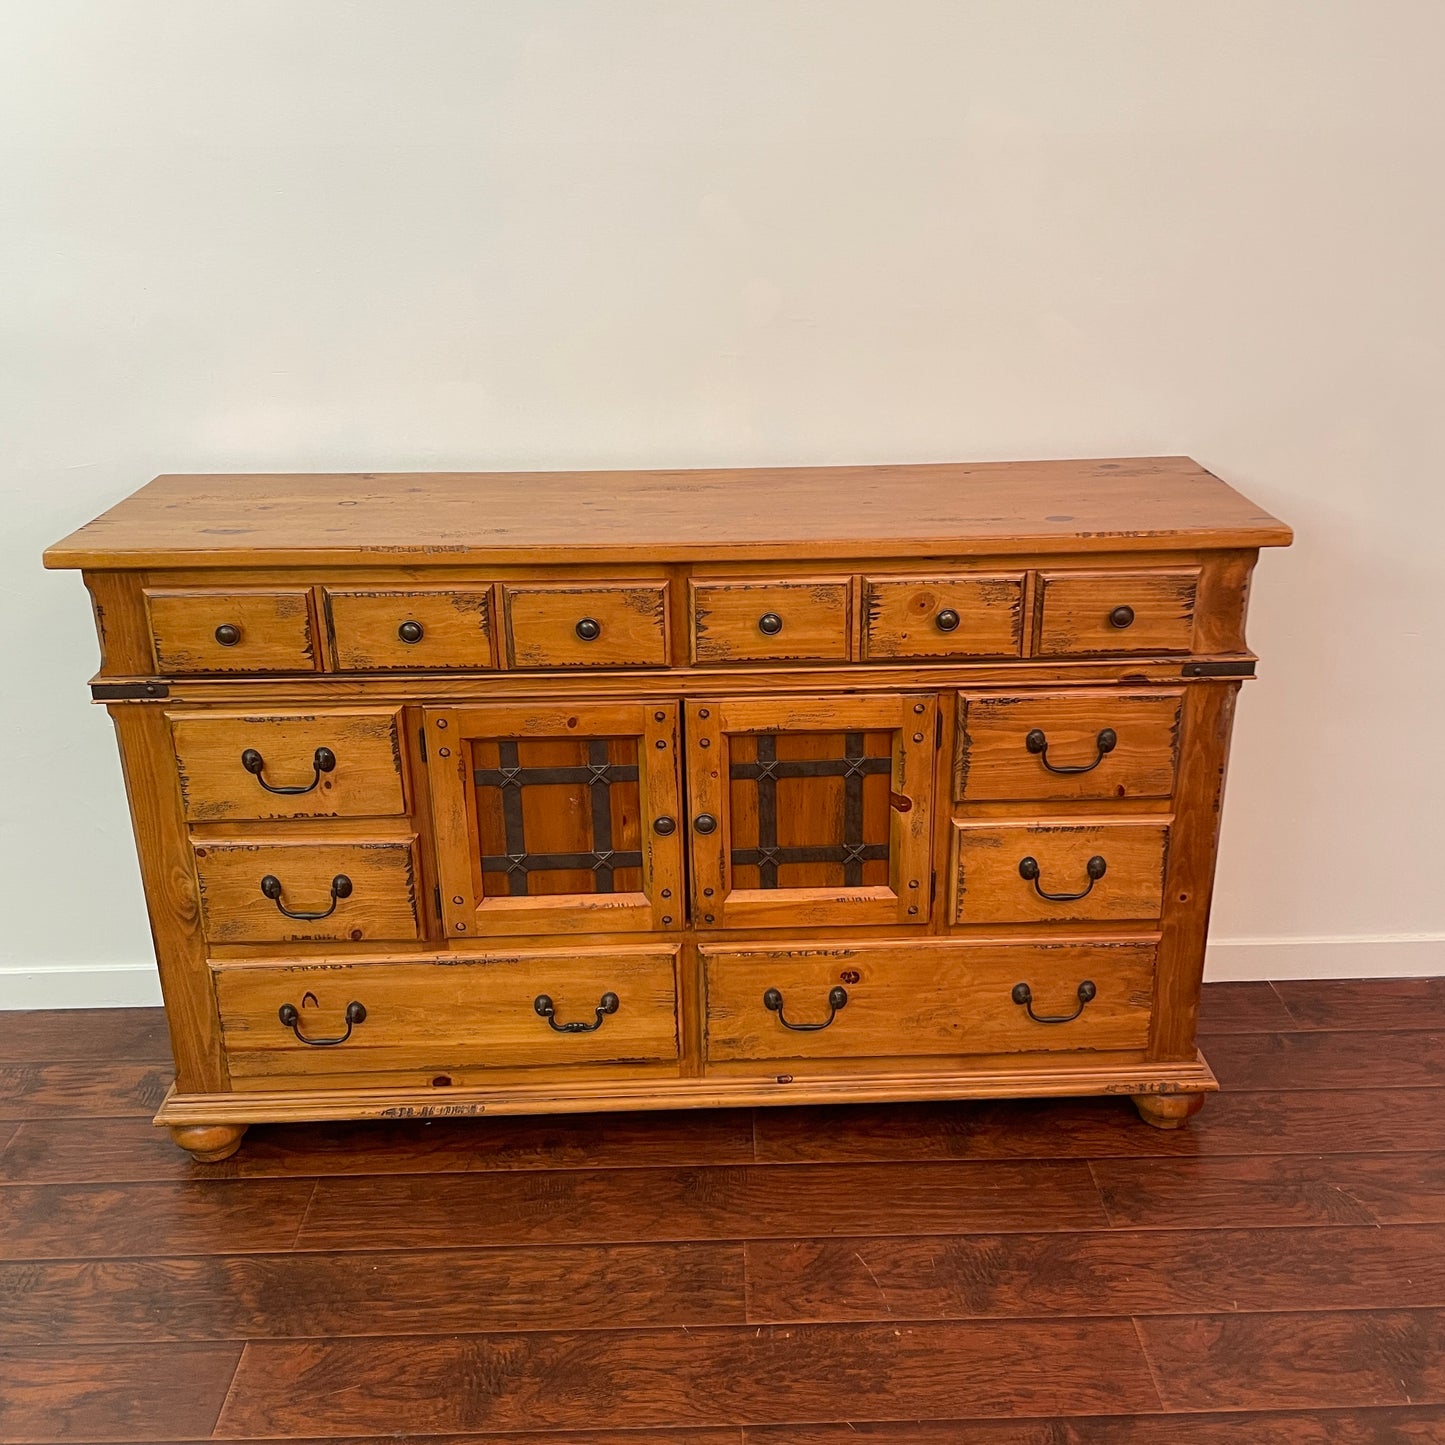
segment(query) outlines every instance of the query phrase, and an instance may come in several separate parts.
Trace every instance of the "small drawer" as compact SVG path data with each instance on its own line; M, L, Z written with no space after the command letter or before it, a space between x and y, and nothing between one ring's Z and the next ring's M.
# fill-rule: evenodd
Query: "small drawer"
M190 822L397 815L406 812L396 709L336 709L324 712L294 713L183 712L169 714L185 814Z
M212 943L229 944L316 940L414 940L418 935L415 836L410 834L388 836L194 840L193 845L205 932Z
M489 587L360 590L325 589L325 603L331 628L336 668L345 671L388 670L492 669L495 663Z
M604 583L592 586L542 585L505 586L503 592L510 665L518 669L593 667L662 667L668 663L668 628L666 584L662 582Z
M233 590L179 590L147 589L145 594L158 670L163 673L298 671L314 671L316 664L309 589L304 588Z
M1098 690L1018 695L959 694L953 796L957 802L1170 797L1174 786L1182 694L1178 689L1165 692Z
M819 578L786 581L695 581L691 582L692 658L697 663L821 661L848 661L851 655L850 582L844 578Z
M1043 656L1110 653L1188 652L1191 647L1199 568L1149 571L1039 573L1040 615L1037 654Z
M476 956L450 956L443 960L335 960L308 964L217 964L214 976L228 1066L233 1079L304 1073L422 1072L427 1082L441 1069L455 1085L466 1083L465 1073L495 1068L677 1060L676 948L621 948Z
M706 984L706 1053L710 1064L817 1058L881 1058L893 1069L898 1058L1024 1051L1141 1048L1148 1042L1156 943L1148 939L1054 944L934 941L905 944L790 944L701 948Z
M1161 910L1163 877L1169 833L1168 819L1013 823L954 821L954 923L1032 923L1158 919Z
M868 577L864 583L864 652L868 659L1018 656L1022 642L1024 573L1000 575L961 575L926 578Z

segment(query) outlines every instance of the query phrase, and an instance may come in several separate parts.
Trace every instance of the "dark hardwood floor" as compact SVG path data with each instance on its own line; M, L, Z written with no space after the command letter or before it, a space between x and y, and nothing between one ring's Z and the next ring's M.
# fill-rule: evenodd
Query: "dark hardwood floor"
M1202 1042L1225 1087L1181 1133L1150 1130L1123 1099L254 1128L233 1160L197 1167L148 1121L168 1081L166 1034L157 1010L0 1014L0 1442L178 1442L264 1439L532 1445L1085 1445L1445 1442L1445 980L1213 985L1206 989Z

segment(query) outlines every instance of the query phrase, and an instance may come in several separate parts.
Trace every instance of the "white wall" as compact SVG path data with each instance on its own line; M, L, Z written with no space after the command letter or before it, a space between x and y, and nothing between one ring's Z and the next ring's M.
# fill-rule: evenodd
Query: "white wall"
M40 571L41 548L158 471L793 463L1189 453L1296 526L1299 542L1258 572L1250 637L1265 664L1241 703L1215 918L1214 977L1445 970L1441 435L1445 332L1445 5L1381 0L590 0L306 0L15 0L0 7L0 364L3 368L0 840L0 1004L149 1001L156 987L117 765L105 714L85 701L96 649L79 577Z

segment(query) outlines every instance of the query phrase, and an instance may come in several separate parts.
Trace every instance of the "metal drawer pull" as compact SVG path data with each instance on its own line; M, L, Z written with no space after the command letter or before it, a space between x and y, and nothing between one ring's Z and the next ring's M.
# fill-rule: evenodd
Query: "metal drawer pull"
M576 623L574 630L577 637L581 640L587 642L594 641L601 635L601 624L595 619L588 617L584 617Z
M946 633L954 631L959 627L961 619L957 609L946 608L937 613L935 619L935 624L938 630Z
M397 631L398 639L405 644L412 645L420 642L425 634L423 625L415 620L407 620L400 624Z
M281 1023L291 1029L299 1041L309 1046L324 1047L342 1044L350 1038L355 1025L365 1021L368 1012L360 1001L352 1001L347 1005L345 1016L347 1026L345 1034L331 1038L314 1038L303 1035L299 1028L300 1013L296 1006L290 1003L281 1004L278 1015Z
M783 620L778 614L771 612L766 612L759 619L757 625L760 632L768 636L776 636L783 630Z
M1057 765L1050 762L1047 756L1048 741L1043 729L1033 729L1026 735L1025 744L1028 752L1039 756L1042 764L1049 772L1060 775L1075 775L1087 773L1096 768L1117 746L1117 734L1112 728L1104 728L1098 734L1096 740L1097 755L1091 762L1081 765Z
M240 626L229 623L225 623L218 626L214 632L215 641L222 646L229 647L236 646L241 641L242 633Z
M339 874L332 879L330 887L331 903L324 911L293 911L287 908L281 900L283 888L279 879L273 875L265 875L259 884L262 894L275 902L279 912L287 918L302 921L315 921L327 918L335 911L339 900L350 896L353 890L352 880L344 874Z
M1107 866L1105 858L1097 854L1088 860L1086 868L1089 883L1077 893L1051 893L1039 886L1040 869L1037 860L1030 856L1023 857L1019 864L1019 874L1025 881L1031 881L1038 896L1050 901L1075 901L1088 895L1097 881L1105 875Z
M1110 625L1117 629L1123 629L1129 627L1135 621L1135 611L1131 606L1121 605L1112 610L1109 616Z
M545 994L537 996L533 1003L536 1013L547 1021L552 1030L562 1033L594 1032L601 1027L606 1017L616 1013L620 1006L620 1000L614 992L605 992L596 1007L595 1021L591 1023L582 1022L558 1023L555 1017L555 1007L552 998Z
M826 1020L816 1023L793 1023L788 1021L783 1013L783 1000L781 992L775 988L770 988L763 994L763 1002L766 1009L777 1014L779 1022L788 1030L803 1032L819 1031L830 1026L838 1014L848 1003L848 994L842 986L834 986L828 994L829 1014Z
M1097 989L1093 981L1085 980L1079 984L1077 991L1079 1006L1072 1014L1056 1016L1040 1016L1034 1012L1030 985L1026 982L1021 982L1014 986L1011 995L1012 1001L1016 1004L1025 1007L1030 1019L1039 1024L1050 1025L1066 1024L1079 1018L1087 1004L1096 997Z
M279 795L302 795L312 791L318 787L323 773L329 773L335 769L337 760L332 750L323 746L316 749L313 756L314 779L310 782L302 785L273 785L267 782L263 775L265 764L262 754L251 747L243 751L240 761L244 769L255 776L260 785L268 792Z

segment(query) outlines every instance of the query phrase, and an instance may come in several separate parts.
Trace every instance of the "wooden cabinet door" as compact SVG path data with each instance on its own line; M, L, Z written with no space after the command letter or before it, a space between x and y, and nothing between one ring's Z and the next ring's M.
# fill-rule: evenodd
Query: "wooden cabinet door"
M500 934L569 933L680 929L684 923L683 820L680 814L678 712L677 703L540 703L425 709L425 730L444 926L452 941Z
M688 821L694 923L701 928L926 923L930 908L930 845L938 699L932 694L884 694L865 697L747 698L687 704Z

